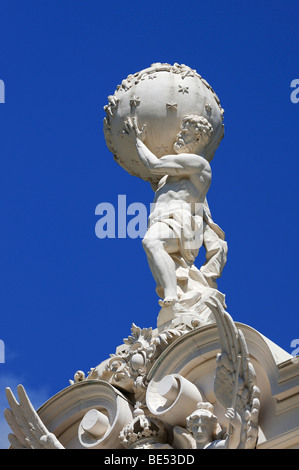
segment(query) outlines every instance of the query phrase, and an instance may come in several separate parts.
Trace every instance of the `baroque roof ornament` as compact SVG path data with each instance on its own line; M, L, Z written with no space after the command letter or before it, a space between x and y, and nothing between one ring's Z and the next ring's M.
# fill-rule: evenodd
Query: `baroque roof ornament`
M210 85L197 72L186 65L155 63L123 80L105 106L104 133L107 145L118 164L130 174L150 183L154 191L154 200L149 218L147 232L142 242L156 286L160 309L156 328L142 328L132 323L131 333L111 356L86 373L77 371L69 386L51 399L36 411L22 386L18 386L18 400L7 387L7 397L10 408L5 410L5 417L12 430L9 438L12 448L42 448L53 449L76 448L113 449L254 449L259 439L260 409L273 399L263 401L255 367L243 332L226 310L225 295L218 290L217 283L226 263L227 249L224 232L213 220L206 196L211 183L211 162L224 134L223 111L218 97ZM202 266L197 267L195 263L200 248L205 250L206 258ZM287 393L283 388L281 401Z
M98 367L93 368L88 377L89 379L104 380L134 396L134 402L145 403L145 396L147 388L147 375L155 361L168 346L176 339L191 329L184 325L180 325L175 328L170 328L158 333L153 334L152 328L140 328L134 324L131 326L131 335L123 340L126 347L115 354L111 354L109 359L100 364Z
M161 309L158 319L158 330L131 325L131 334L115 354L85 375L83 371L77 371L71 384L74 390L93 382L104 383L125 394L132 408L119 435L119 445L125 447L148 447L166 445L201 446L198 441L199 429L194 433L194 416L199 417L198 402L202 402L202 395L197 387L179 374L169 375L158 385L151 377L161 357L183 337L202 325L217 323L222 349L217 361L214 388L216 398L226 409L231 428L230 436L221 440L223 447L244 446L256 440L256 416L258 412L258 388L253 388L254 376L244 339L226 312L224 296L217 288L216 279L220 276L226 261L227 245L222 231L212 220L206 197L211 181L210 163L223 136L223 110L213 89L196 71L185 65L156 63L147 69L127 77L109 98L105 107L104 132L107 144L118 162L126 171L151 183L156 195L149 219L148 229L143 242L149 265L157 284L156 288ZM11 440L13 447L35 447L37 441L56 448L63 448L63 444L44 426L24 390L20 389L20 404L16 400L11 391L7 391L11 408L5 413L15 433ZM88 410L77 431L81 446L91 447L105 445L120 426L115 407L108 410L104 406ZM202 244L206 251L206 263L199 269L194 265L195 259ZM167 442L165 423L175 428L173 443ZM30 435L40 437L32 441Z
M219 333L221 353L217 356L214 384L214 391L217 402L227 410L226 415L229 421L229 430L222 429L213 413L214 408L210 402L203 403L201 393L192 383L180 376L169 376L172 383L164 385L162 380L159 388L152 379L149 384L148 375L156 360L167 347L184 335L188 335L192 328L181 325L181 330L166 330L155 337L151 329L141 328L132 325L132 335L123 341L130 348L125 352L121 352L92 370L85 379L80 373L79 383L91 381L107 382L123 391L127 392L131 402L135 404L135 409L127 419L131 418L119 433L120 445L126 448L240 448L254 448L258 437L258 419L260 407L260 391L256 384L256 376L254 368L249 358L246 342L241 330L237 329L232 318L223 308L218 299L214 298L209 304L214 313ZM8 435L13 448L47 448L64 449L63 444L46 427L34 409L24 389L21 385L18 389L19 404L11 391L7 388L7 396L11 408L5 411L5 416L14 434ZM173 425L173 433L172 442L168 441L166 428ZM202 432L202 418L206 419L209 432ZM106 432L111 431L108 424ZM206 441L201 436L206 435Z

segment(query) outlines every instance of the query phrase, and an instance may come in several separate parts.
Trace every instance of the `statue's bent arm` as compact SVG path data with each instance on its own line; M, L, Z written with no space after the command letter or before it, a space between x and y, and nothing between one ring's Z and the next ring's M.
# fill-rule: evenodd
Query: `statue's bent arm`
M158 158L148 149L144 143L137 139L136 144L138 155L143 164L154 174L163 175L173 175L171 176L181 175L181 176L204 172L210 175L211 171L210 166L207 160L198 155L185 153L177 155L168 155Z

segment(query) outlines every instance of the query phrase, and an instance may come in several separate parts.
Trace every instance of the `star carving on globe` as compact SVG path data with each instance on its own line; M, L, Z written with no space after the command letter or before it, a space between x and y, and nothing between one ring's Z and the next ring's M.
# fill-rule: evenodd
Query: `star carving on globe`
M178 107L177 103L166 103L166 108L172 111L177 110L177 105Z
M136 107L140 104L140 100L138 96L137 98L134 94L132 98L130 101L130 106L132 107Z
M178 85L179 89L178 91L184 94L187 93L189 93L189 87L185 87L180 85Z

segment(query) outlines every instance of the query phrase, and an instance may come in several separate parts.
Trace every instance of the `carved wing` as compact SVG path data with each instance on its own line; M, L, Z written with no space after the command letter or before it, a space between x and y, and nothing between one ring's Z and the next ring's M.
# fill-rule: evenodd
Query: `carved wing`
M225 310L217 298L213 298L213 300L205 301L211 309L215 317L219 332L221 348L221 352L217 358L217 364L214 382L214 393L219 404L226 408L232 407L240 415L242 422L242 427L240 443L238 448L254 448L258 435L258 417L260 405L260 392L256 384L256 376L254 368L249 359L249 354L245 338L241 330L237 328L232 318Z
M62 449L64 448L54 434L50 433L41 420L30 401L23 386L19 385L17 388L18 391L19 403L17 401L13 393L10 388L6 388L6 395L10 408L5 409L4 415L7 422L14 434L9 434L8 437L13 449Z

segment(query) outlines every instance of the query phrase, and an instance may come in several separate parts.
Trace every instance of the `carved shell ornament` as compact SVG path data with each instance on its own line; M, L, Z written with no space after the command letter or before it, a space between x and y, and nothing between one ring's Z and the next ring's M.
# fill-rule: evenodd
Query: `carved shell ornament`
M108 96L108 103L104 108L106 115L104 119L104 134L107 145L117 163L132 175L137 176L147 181L156 182L155 178L139 161L137 153L133 143L123 138L123 132L125 128L125 121L130 117L136 117L140 126L146 125L146 133L145 144L158 158L174 152L173 147L184 116L194 114L206 118L213 127L213 133L212 138L205 151L205 158L210 162L224 134L223 117L224 110L222 108L218 97L210 85L196 71L185 65L157 63L150 67L127 77L117 88L114 94Z

